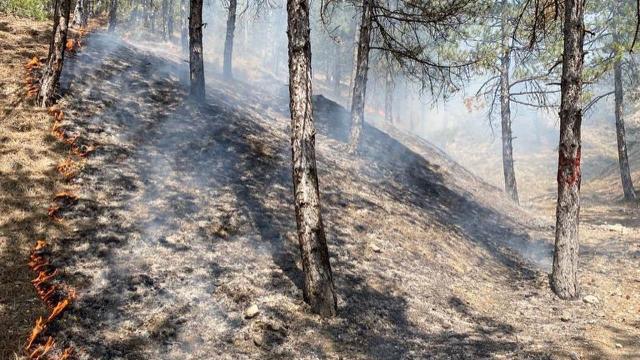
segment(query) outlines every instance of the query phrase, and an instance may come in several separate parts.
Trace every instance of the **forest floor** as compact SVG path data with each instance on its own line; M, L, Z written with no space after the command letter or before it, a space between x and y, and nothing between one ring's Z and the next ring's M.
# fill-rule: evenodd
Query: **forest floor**
M319 95L314 100L318 133L318 163L324 217L338 297L339 315L326 321L310 313L301 298L301 275L291 197L288 103L285 84L264 76L251 83L220 81L214 72L208 73L207 100L196 104L187 99L188 69L177 47L134 41L98 32L90 35L81 51L68 57L63 78L64 98L59 102L66 113L61 129L84 149L93 149L77 176L64 188L79 197L72 206L62 205L56 234L47 234L63 280L77 290L77 299L51 332L59 344L72 345L79 359L236 359L240 358L353 359L500 359L633 359L640 351L639 209L618 204L607 206L586 202L583 211L580 277L584 298L565 302L554 297L547 283L553 233L551 201L544 197L531 209L513 206L499 190L463 168L428 142L380 124L366 125L361 154L349 157L344 151L348 130L348 114L342 107ZM27 264L19 265L35 235L23 227L22 237L2 242L2 259L14 261L16 274L3 273L2 286L9 284L36 308L23 309L9 293L2 292L0 318L14 334L26 334L0 344L9 355L29 331L9 316L31 323L38 308L28 280ZM53 183L33 198L33 213L44 212L54 190ZM47 139L49 120L41 117L37 139ZM15 230L7 225L1 228L1 239L13 239ZM55 144L48 142L37 149L48 156ZM19 170L3 170L3 182ZM2 163L13 152L2 150ZM12 211L25 203L4 205ZM48 166L54 167L59 158L52 158ZM16 25L3 25L12 33Z
M56 177L55 165L62 159L63 151L50 131L51 124L46 111L36 109L25 101L25 64L34 57L46 57L50 31L49 24L0 15L0 330L0 359L10 359L24 345L26 337L37 317L45 314L45 308L37 297L31 282L33 274L26 264L30 249L37 239L55 236L57 227L50 222L46 212L49 202L60 180Z

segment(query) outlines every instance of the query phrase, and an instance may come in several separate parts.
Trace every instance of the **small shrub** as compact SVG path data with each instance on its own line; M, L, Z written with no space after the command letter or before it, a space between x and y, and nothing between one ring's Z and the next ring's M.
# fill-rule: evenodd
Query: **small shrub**
M48 16L48 0L0 0L0 12L12 14L18 16L32 18L38 20L45 20Z

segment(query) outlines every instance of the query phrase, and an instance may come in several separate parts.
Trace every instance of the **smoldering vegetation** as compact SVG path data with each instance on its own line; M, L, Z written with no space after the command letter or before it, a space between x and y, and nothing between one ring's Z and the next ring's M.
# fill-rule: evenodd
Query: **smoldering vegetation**
M66 281L78 289L78 299L60 324L56 338L73 346L81 359L106 358L148 359L263 358L366 358L482 357L545 358L571 341L597 355L599 350L586 338L574 339L594 308L573 309L576 320L569 324L553 320L570 306L552 297L542 270L549 262L550 224L527 213L503 198L499 189L486 184L426 141L375 121L365 126L362 153L358 158L345 155L349 119L345 108L321 95L314 98L321 191L324 216L338 296L339 316L325 321L309 312L301 295L301 277L291 193L288 98L283 83L268 79L230 83L219 80L210 62L206 103L194 103L187 98L186 67L178 47L157 47L151 42L96 33L90 36L83 51L71 57L64 78L67 94L63 101L69 112L63 125L66 132L80 135L86 146L96 147L76 181L79 202L63 214L71 234L59 242L57 257Z

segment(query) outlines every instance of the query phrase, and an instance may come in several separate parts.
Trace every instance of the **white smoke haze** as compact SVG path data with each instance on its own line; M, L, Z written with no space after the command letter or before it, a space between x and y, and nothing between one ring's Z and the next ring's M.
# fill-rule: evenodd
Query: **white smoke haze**
M551 221L525 208L533 198L553 196L557 156L557 114L515 106L512 113L517 176L526 199L524 209L515 207L503 195L499 122L489 126L485 107L469 111L463 101L476 91L472 87L438 103L399 76L395 81L394 126L384 123L384 75L372 73L368 90L364 155L356 159L344 155L353 46L352 29L344 29L339 53L345 57L338 86L330 79L335 53L319 45L328 38L318 18L312 24L314 87L316 113L320 188L341 313L338 318L323 321L308 312L300 291L301 277L291 191L288 104L286 14L282 6L260 11L239 4L234 48L233 81L221 81L226 12L222 2L210 1L204 7L204 45L207 100L201 104L188 99L188 63L177 32L168 43L137 25L123 22L116 34L95 33L89 36L84 49L68 59L62 85L72 95L64 100L71 113L64 126L99 146L76 183L81 190L81 204L67 215L76 234L67 240L70 250L64 259L68 280L78 287L80 296L61 335L86 359L150 359L331 358L376 359L425 358L437 353L450 358L463 351L471 358L483 358L499 352L506 357L543 358L542 338L520 341L513 327L523 316L531 320L517 331L574 334L580 323L544 326L557 315L538 311L554 300L548 290L534 296L524 284L543 281L551 265ZM584 131L611 120L597 110ZM243 311L255 303L261 312L254 320L244 318ZM561 311L570 305L556 304Z

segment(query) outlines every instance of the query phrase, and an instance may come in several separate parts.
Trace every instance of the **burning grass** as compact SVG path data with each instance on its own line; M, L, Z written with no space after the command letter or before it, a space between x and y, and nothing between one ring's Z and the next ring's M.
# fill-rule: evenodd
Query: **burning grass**
M76 161L70 156L63 160L56 166L56 170L62 175L64 179L68 181L74 178L80 171L83 167L83 163L80 161Z
M26 71L25 76L26 95L27 99L33 99L37 94L39 90L39 83L40 71L43 65L40 59L36 55L32 59L27 62L24 66Z
M55 168L65 181L72 179L82 167L81 157L86 157L94 148L76 143L77 136L68 133L62 124L65 120L65 114L59 105L46 109L52 121L38 108L33 106L32 101L38 94L40 77L46 62L46 53L50 35L50 22L39 23L0 15L0 19L7 29L0 37L0 104L3 110L3 119L6 123L3 144L7 148L0 157L0 171L3 175L0 184L0 195L3 200L0 204L0 234L10 234L8 241L0 235L0 263L6 264L6 274L0 274L0 299L13 299L12 304L0 306L0 323L7 324L6 330L0 334L0 359L18 357L17 353L23 350L30 359L69 359L73 353L71 348L57 349L56 342L52 336L46 336L47 328L69 308L76 294L58 279L61 270L54 268L50 260L51 252L46 241L39 239L30 250L29 244L34 235L44 238L58 238L61 230L59 223L65 209L77 202L77 196L67 191L56 194L48 210L46 203L54 189L59 188L58 182L59 178L51 176L51 169ZM71 32L72 39L66 43L69 53L77 52L82 46L82 38L88 34L87 29ZM69 154L65 160L59 147L52 144L50 134L68 146ZM23 259L29 255L29 268L35 272L35 279L30 279L29 271L19 259ZM48 309L48 314L44 315L45 308L37 302L30 301L34 295L32 288ZM28 333L26 345L19 341Z
M53 203L48 209L48 214L50 218L57 221L61 221L63 216L63 212L78 202L78 196L68 191L65 191L58 193L54 196Z
M50 312L46 319L42 317L38 318L27 340L25 350L29 355L29 359L45 359L45 356L55 347L55 340L49 335L46 341L42 342L47 329L70 305L76 296L74 291L55 280L60 271L52 266L48 259L51 255L48 243L44 240L38 240L32 250L30 256L29 267L39 275L32 282L40 299L50 308ZM67 348L62 354L60 358L69 358L71 349Z
M0 244L0 322L0 359L22 358L19 354L24 351L24 340L31 332L33 326L39 316L46 318L46 305L34 299L37 295L31 282L35 276L25 264L25 259L29 258L34 238L54 238L59 236L59 227L50 221L46 211L52 194L60 185L58 176L51 176L52 170L64 157L65 153L51 142L49 118L45 112L31 105L27 95L35 95L39 71L47 52L51 27L50 22L41 22L30 19L22 19L0 14L1 29L0 34L0 118L2 122L2 150L0 157ZM44 269L46 265L40 264L40 269Z

